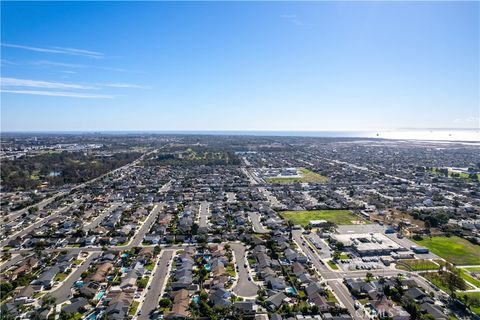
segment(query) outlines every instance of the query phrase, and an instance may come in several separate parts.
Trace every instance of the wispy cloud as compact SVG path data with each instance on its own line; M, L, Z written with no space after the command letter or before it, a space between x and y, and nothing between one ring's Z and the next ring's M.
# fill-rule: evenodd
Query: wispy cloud
M60 89L83 89L81 90L90 89L96 89L95 87L79 84L65 83L44 81L30 80L26 79L8 78L1 78L0 83L2 87L30 87L37 88Z
M114 95L104 94L100 94L82 91L83 92L75 92L78 90L99 89L99 87L88 85L73 83L69 83L45 81L11 78L0 78L0 82L1 88L0 92L7 93L33 95L63 97L82 98L90 98L113 99Z
M52 96L61 97L84 98L95 98L108 99L112 99L115 97L111 95L97 94L82 93L70 92L50 91L30 90L6 90L2 89L0 92L5 93L23 94L32 95Z
M296 14L283 14L285 15L281 15L280 18L284 19L298 26L303 26L304 24L305 23L301 20L299 18Z
M35 61L31 62L32 65L39 66L45 66L49 67L50 66L55 67L74 68L86 68L90 67L88 65L78 64L68 63L51 61L47 60L38 60L40 61Z
M137 85L138 84L120 83L108 83L103 86L114 88L133 88L142 89L146 89L150 88L149 86Z
M472 125L480 125L480 117L476 117L472 116L471 117L463 118L462 119L458 118L454 120L454 123L459 124Z
M1 43L1 46L5 47L12 48L27 50L37 52L46 53L61 54L78 56L82 56L92 58L103 58L104 54L99 52L87 50L73 48L57 47L51 47L47 48L41 47L36 47L24 45L5 43Z
M128 72L128 70L120 68L108 67L90 65L69 63L59 62L47 60L41 60L37 61L29 62L33 65L38 66L55 67L70 68L88 68L104 70L108 71L123 72Z

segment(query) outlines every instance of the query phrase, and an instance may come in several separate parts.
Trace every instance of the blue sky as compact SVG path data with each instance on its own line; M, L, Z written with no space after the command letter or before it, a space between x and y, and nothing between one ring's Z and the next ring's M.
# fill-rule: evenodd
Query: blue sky
M1 23L1 131L116 130L378 130L402 128L478 128L480 108L480 39L480 2L267 2L263 3L121 2L2 2Z

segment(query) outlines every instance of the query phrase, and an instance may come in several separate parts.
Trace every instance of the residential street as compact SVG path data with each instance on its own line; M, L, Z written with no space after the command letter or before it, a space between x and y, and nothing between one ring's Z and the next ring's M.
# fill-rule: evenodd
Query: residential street
M165 284L168 279L168 275L167 273L168 267L168 263L171 263L175 250L171 249L166 249L161 252L161 256L158 262L159 265L157 267L151 283L151 287L146 294L145 299L141 307L141 313L138 317L139 320L144 320L149 319L150 312L156 309L161 296L162 296Z

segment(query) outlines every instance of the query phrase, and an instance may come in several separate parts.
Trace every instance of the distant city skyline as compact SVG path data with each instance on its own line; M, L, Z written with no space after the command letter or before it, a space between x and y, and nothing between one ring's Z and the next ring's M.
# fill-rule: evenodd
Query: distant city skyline
M344 131L381 131L408 128L426 129L433 128L480 129L480 2L208 2L1 2L1 131Z

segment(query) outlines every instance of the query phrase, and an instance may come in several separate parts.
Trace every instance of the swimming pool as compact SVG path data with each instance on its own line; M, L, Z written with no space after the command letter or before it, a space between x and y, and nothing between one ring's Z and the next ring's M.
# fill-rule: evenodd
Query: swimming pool
M101 298L105 295L105 291L101 291L98 293L97 294L95 298L95 300L98 300L96 301L103 299Z

